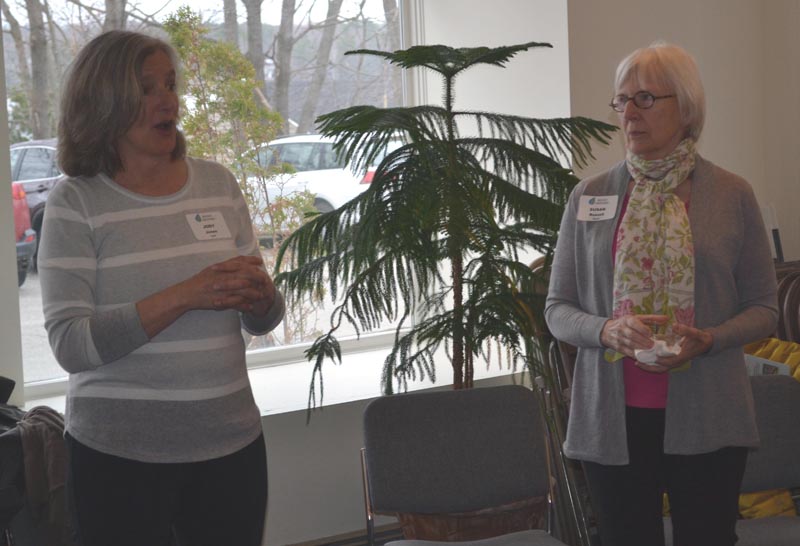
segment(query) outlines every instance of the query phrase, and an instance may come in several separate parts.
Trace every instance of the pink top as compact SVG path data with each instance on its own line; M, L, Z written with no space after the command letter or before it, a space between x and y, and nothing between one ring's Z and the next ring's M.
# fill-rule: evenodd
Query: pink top
M669 380L669 373L656 373L643 370L635 365L635 359L624 357L623 363L626 405L634 407L647 408L666 408ZM612 260L616 253L616 247L617 237L616 232L628 206L629 197L626 193L623 202L612 245Z

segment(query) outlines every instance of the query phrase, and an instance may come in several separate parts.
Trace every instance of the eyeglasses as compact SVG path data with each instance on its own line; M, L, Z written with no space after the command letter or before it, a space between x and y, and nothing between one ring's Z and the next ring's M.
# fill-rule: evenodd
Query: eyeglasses
M659 96L655 96L651 93L647 91L639 91L632 96L632 97L622 94L617 95L613 97L610 105L616 112L623 112L627 103L632 100L635 106L640 109L648 109L652 107L657 99L676 97L674 94Z

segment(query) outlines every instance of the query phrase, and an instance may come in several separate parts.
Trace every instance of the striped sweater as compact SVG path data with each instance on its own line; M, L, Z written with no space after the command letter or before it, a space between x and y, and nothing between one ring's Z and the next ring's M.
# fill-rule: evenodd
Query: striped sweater
M261 432L260 415L253 398L246 370L242 325L252 333L266 333L278 325L284 313L281 294L265 319L242 315L235 311L194 310L187 312L149 341L134 305L139 300L186 279L210 265L238 255L258 255L259 250L245 202L233 174L217 163L189 158L187 183L177 194L161 197L145 196L128 191L104 176L68 178L57 185L48 198L39 261L46 329L57 361L70 374L66 410L67 432L82 444L109 454L146 462L191 462L229 455L253 441Z

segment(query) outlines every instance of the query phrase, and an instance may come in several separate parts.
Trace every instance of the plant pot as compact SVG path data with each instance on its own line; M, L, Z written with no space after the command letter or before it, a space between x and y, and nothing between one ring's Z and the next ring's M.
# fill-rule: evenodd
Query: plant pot
M548 505L546 497L535 497L495 507L468 512L439 514L397 513L405 539L448 541L458 541L477 540L524 530L546 527Z

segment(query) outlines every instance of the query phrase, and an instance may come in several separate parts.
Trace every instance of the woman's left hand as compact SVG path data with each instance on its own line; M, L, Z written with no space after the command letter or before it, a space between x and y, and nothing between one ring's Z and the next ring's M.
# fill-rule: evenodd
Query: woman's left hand
M659 357L654 364L647 364L636 361L636 365L646 371L658 373L662 373L681 366L687 362L698 356L706 353L713 346L713 337L710 332L681 324L675 324L671 330L675 335L684 337L680 345L681 349L680 353L674 356L664 357Z
M233 301L237 302L231 306L239 311L257 314L264 314L270 309L275 298L275 287L271 278L264 270L260 260L255 260L249 257L240 256L211 266L212 271L223 274L221 279L214 284L213 288L221 294L219 302L214 303L221 308Z

